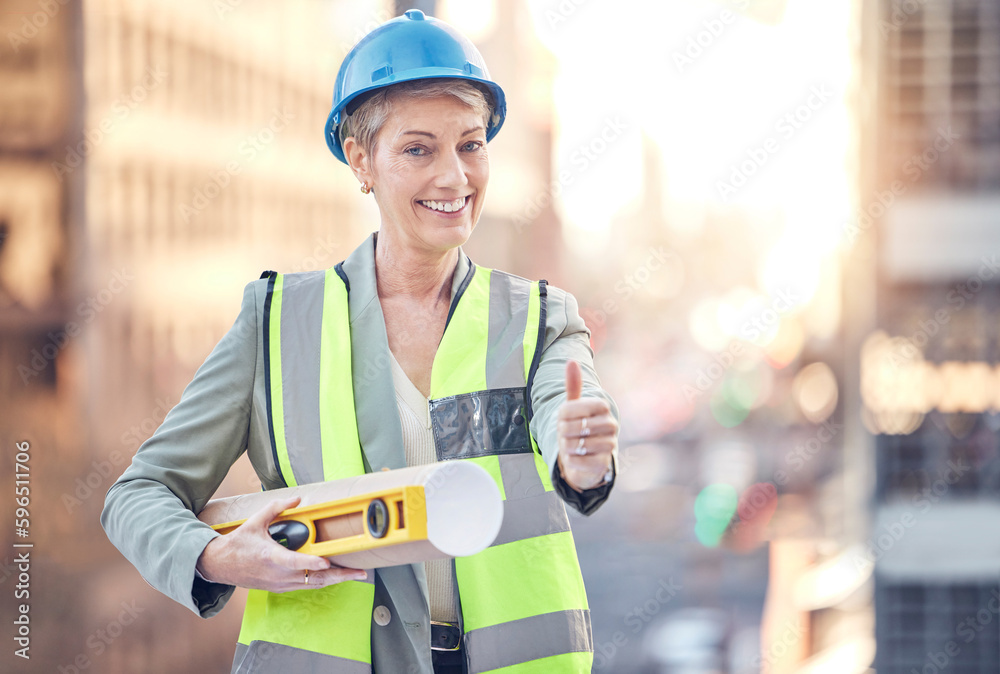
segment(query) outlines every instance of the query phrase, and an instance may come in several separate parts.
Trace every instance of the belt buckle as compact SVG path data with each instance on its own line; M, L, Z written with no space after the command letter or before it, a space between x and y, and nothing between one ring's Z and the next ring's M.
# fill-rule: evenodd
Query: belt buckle
M461 639L462 635L459 627L455 624L444 622L435 621L431 621L431 650L436 651L458 651L461 647ZM443 645L437 645L439 639ZM455 646L450 646L453 642Z

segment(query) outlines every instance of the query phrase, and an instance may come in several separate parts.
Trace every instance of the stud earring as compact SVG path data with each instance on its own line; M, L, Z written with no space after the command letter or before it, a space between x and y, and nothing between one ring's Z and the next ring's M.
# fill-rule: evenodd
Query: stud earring
M360 188L360 189L362 193L367 195L371 192L371 188L368 186L367 182L363 182Z

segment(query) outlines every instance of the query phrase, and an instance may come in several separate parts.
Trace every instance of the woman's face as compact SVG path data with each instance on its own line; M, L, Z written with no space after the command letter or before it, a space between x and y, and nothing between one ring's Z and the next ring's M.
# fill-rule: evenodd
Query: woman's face
M489 175L486 134L481 115L451 96L431 98L396 100L386 121L377 137L373 154L368 164L375 197L381 211L382 231L391 230L393 238L417 250L442 252L467 242L481 214Z

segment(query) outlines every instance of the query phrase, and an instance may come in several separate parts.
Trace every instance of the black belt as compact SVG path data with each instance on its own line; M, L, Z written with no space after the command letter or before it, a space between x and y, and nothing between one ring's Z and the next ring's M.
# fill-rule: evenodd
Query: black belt
M450 623L431 621L431 649L435 651L458 651L461 647L461 641L462 633L458 626Z

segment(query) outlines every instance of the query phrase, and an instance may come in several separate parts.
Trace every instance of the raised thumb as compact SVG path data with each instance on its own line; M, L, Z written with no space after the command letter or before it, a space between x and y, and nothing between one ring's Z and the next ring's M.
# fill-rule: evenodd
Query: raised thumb
M582 384L582 373L579 363L574 360L568 360L566 368L566 386L567 400L575 400L581 398Z

